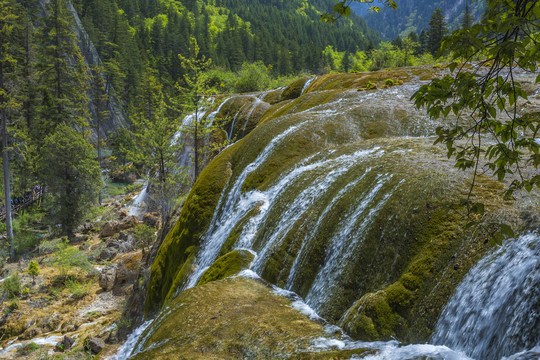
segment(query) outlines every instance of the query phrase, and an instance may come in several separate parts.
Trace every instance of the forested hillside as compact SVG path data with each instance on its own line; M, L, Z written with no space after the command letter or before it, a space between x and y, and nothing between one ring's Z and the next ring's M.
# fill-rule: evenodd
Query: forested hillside
M106 65L108 74L116 89L129 102L134 99L136 89L146 71L151 70L168 90L185 75L178 54L189 57L195 43L199 49L198 57L211 58L214 66L233 71L239 70L244 62L262 61L266 66L271 66L272 75L285 75L305 71L316 73L321 71L323 64L322 50L329 44L341 51L351 51L362 50L379 40L374 31L369 31L363 19L355 18L340 21L338 25L332 27L320 22L320 14L333 4L333 0L305 1L263 1L211 0L207 1L183 0L74 0L74 5L85 27Z
M449 24L451 29L459 28L465 9L467 2L470 8L473 18L480 18L485 5L483 1L457 0L400 0L396 10L386 9L376 14L370 12L366 6L359 3L354 3L350 6L355 13L365 18L369 27L380 32L382 39L392 40L399 36L404 37L413 31L420 34L423 29L427 28L432 14L437 7L442 10Z

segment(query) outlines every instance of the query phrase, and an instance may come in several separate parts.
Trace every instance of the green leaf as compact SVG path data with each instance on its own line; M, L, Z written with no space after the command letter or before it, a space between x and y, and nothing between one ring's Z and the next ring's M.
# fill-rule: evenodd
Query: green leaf
M476 203L472 205L470 209L470 212L474 214L484 215L484 213L485 209L484 204L480 203Z
M503 223L502 223L500 224L499 225L499 231L501 234L506 236L510 238L514 238L515 236L513 229L508 225Z

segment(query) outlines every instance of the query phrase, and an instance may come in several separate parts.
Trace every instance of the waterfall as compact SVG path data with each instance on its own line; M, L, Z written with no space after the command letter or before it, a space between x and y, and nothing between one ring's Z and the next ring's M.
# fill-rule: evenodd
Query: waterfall
M531 233L507 241L500 247L479 262L468 274L444 309L435 330L433 342L437 344L443 344L464 352L476 359L497 359L524 350L540 346L540 238L538 233Z
M137 216L140 220L144 214L146 210L145 203L148 193L148 184L149 186L148 180L144 183L143 188L140 192L133 200L133 202L129 208L128 216Z
M186 286L182 290L195 286L197 282L204 272L215 260L228 236L236 224L257 204L265 200L255 193L250 196L241 198L241 188L248 175L257 169L271 154L276 147L290 134L302 127L306 122L290 127L271 141L252 163L245 167L243 171L237 179L229 192L225 189L218 203L213 218L205 235L203 240L203 244L197 258L196 264L197 268L190 278Z
M303 95L306 90L311 83L316 79L317 79L317 77L313 77L309 79L308 79L304 85L303 87L300 95Z
M363 234L371 223L378 212L384 205L394 192L395 188L385 194L380 198L375 197L380 193L382 188L393 177L390 175L378 175L375 185L369 187L365 195L360 197L360 203L354 211L346 217L338 226L339 232L332 237L324 265L317 275L309 293L306 297L306 302L317 311L326 303L329 297L338 295L336 292L338 284L338 280L341 276L345 268L347 262L355 252L363 244Z

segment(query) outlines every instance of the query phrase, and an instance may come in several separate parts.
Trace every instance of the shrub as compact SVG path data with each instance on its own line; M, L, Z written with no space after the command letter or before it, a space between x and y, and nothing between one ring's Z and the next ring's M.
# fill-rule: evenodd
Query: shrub
M263 62L259 61L251 64L247 63L243 64L241 69L238 74L238 78L235 84L235 88L236 92L242 93L247 92L252 92L261 90L265 90L270 84L270 76L268 70Z
M365 88L367 90L377 89L377 87L373 82L369 81Z
M82 284L77 282L77 281L71 279L67 279L65 283L66 287L70 293L73 297L74 298L78 300L84 298L89 292L89 285L86 283Z
M145 224L139 224L134 227L133 234L137 247L145 247L153 243L155 236L156 229L152 227Z
M15 273L4 281L2 286L3 288L4 293L10 298L15 298L19 296L22 290L20 281L19 277L17 273Z
M35 277L39 275L40 271L39 266L37 262L33 260L31 260L28 266L27 273L32 277L33 283L34 285L35 283Z
M78 249L72 246L68 246L67 242L64 242L59 245L59 248L53 260L53 264L60 272L60 276L65 280L71 270L75 267L79 268L81 270L88 272L92 270L92 267L85 254L84 254Z
M42 241L38 247L39 254L42 255L50 254L58 250L60 246L64 240L60 238L56 239L55 239L48 241Z
M38 345L35 343L31 342L24 345L17 350L17 353L22 356L26 356L35 351L39 349L39 345Z
M8 315L15 311L19 306L18 307L18 303L16 300L12 300L3 310L4 314L7 315Z
M394 80L392 79L388 79L385 81L385 85L391 87L389 86L394 86L395 84Z

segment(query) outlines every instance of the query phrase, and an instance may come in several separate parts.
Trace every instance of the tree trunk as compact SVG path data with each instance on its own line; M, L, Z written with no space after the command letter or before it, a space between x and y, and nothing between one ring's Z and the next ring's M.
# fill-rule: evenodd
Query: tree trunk
M194 145L194 184L197 179L199 174L199 157L198 130L198 101L197 94L195 94L195 118Z
M16 256L14 239L12 225L11 202L10 174L9 169L8 145L7 122L7 113L6 104L8 100L5 95L0 97L0 104L2 104L0 123L1 122L2 152L3 171L4 179L5 199L6 221L6 227L8 238L10 245L10 257L13 262ZM4 76L2 64L0 64L0 88L5 89ZM1 49L0 50L0 58L2 58Z
M7 110L2 108L1 115L1 128L2 144L3 148L2 150L3 172L4 178L5 200L6 222L6 226L8 238L11 245L10 252L10 257L13 262L16 256L14 239L12 225L11 201L11 197L9 163L8 150L7 119ZM2 81L2 74L0 68L0 84Z

